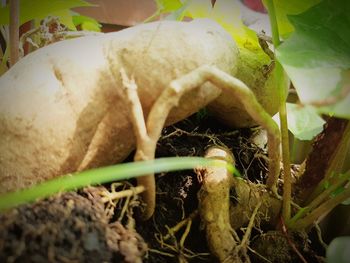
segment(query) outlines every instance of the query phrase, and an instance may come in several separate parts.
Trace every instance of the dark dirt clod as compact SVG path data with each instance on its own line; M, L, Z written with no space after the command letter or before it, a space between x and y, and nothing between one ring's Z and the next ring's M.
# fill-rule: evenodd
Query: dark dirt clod
M116 223L108 225L108 219L105 214L103 205L94 199L89 199L74 192L70 192L47 199L36 203L32 205L24 205L0 215L1 226L0 227L0 262L140 262L146 248L141 237L134 232L126 229L120 224Z
M314 252L310 247L310 242L307 236L303 234L299 233L293 233L288 236L279 231L268 231L268 232L258 235L252 240L251 245L251 249L252 247L250 258L253 263L257 263L264 262L262 258L267 258L269 262L276 263L286 263L290 262L297 263L309 262L322 263L326 263L323 257L317 256Z

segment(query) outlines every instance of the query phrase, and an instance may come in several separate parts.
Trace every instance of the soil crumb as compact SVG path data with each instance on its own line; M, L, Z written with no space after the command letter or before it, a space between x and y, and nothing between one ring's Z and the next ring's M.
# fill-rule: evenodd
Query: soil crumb
M31 205L24 205L0 215L0 262L141 262L147 248L142 238L134 231L126 229L120 222L109 223L102 203L86 194L80 195L74 191L49 198Z

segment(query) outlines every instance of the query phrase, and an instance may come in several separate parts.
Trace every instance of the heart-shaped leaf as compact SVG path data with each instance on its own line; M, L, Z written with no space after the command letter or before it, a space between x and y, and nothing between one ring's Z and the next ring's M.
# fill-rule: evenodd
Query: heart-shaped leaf
M281 45L277 48L277 57L290 77L297 91L302 103L314 105L318 107L319 112L345 118L350 118L350 109L349 111L350 100L350 18L348 14L350 13L350 1L346 0L325 0L301 14L287 17L295 28L295 32Z

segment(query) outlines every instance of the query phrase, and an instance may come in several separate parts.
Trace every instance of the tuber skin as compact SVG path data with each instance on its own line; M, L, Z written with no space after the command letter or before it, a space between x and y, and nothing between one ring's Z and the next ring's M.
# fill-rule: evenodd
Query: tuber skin
M0 193L22 189L60 175L115 163L121 162L136 148L135 160L153 159L157 140L163 127L184 119L208 104L215 114L222 116L226 124L235 127L239 121L236 116L230 121L230 111L223 108L219 111L215 105L227 105L227 101L237 99L242 103L241 112L253 119L242 126L261 125L268 131L270 158L270 189L273 189L279 173L279 129L269 116L278 110L269 107L270 103L265 103L267 111L259 104L267 98L273 102L274 95L271 88L265 91L264 83L258 87L259 98L255 97L253 92L240 80L234 78L241 62L239 51L234 41L220 26L211 20L200 19L188 22L162 21L140 25L117 32L62 41L37 50L22 59L0 78ZM155 202L154 176L150 175L139 179L138 183L144 185L147 190L144 197L148 205L144 217L149 218L153 213Z
M205 231L209 248L213 255L221 262L249 262L242 260L247 253L242 253L247 245L250 237L250 232L254 225L259 226L261 222L265 223L267 222L271 223L276 222L280 212L282 202L269 194L264 185L258 185L240 178L235 177L229 172L225 166L209 167L197 169L197 175L201 177L202 181L202 186L198 194L199 206L199 212L201 219L201 223ZM207 149L205 154L205 158L217 159L235 165L234 157L231 151L224 147L212 146ZM236 231L248 225L247 230L241 241L236 232Z
M230 186L231 188L233 178L229 171L224 167L209 167L199 172L199 174L203 176L203 185L198 195L199 201L199 211L203 226L204 225L209 247L212 253L222 262L242 262L239 258L229 259L232 252L239 242L235 238L235 234L234 230L230 224ZM234 158L231 152L228 150L216 147L211 147L206 151L205 156L207 158L214 158L222 160L228 163L234 164Z

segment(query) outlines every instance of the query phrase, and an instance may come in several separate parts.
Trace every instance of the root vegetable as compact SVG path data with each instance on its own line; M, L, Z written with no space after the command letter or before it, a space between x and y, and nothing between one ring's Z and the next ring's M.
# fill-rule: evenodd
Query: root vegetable
M276 199L267 192L265 185L258 185L248 182L241 178L236 178L224 167L208 167L203 169L199 169L198 175L203 179L203 184L198 194L199 204L199 213L201 218L201 222L205 230L209 248L213 254L218 258L220 262L247 262L241 259L247 257L246 251L249 241L251 231L254 226L259 227L261 222L267 222L272 223L277 220L281 207L281 201ZM213 146L206 151L205 158L215 158L234 164L234 158L231 152L227 149L221 147ZM247 226L245 236L240 240L235 231Z
M210 103L215 108L215 98L226 97L240 100L242 112L246 112L257 123L266 128L269 136L270 164L270 177L275 181L278 175L279 155L278 147L279 141L278 128L269 115L260 105L253 94L246 85L232 76L237 76L239 52L233 40L220 26L209 20L195 20L191 22L164 21L140 25L119 32L62 41L40 49L22 59L0 78L0 170L0 193L23 188L60 175L99 166L120 162L137 146L136 160L150 159L154 157L156 142L163 127L185 118ZM154 204L154 178L150 176L140 178L139 183L145 186L148 191L145 197L149 207L146 217L152 215ZM221 113L216 107L215 113L225 115L230 114L223 107ZM233 122L225 118L225 122L232 126L237 124L237 119ZM258 94L269 99L273 95L262 92Z
M239 54L237 64L238 69L235 76L247 85L254 93L258 101L268 113L272 115L277 112L279 106L278 103L278 99L274 95L276 91L275 79L275 75L273 70L274 66L271 62L269 56L260 50L253 50L242 47L239 50ZM244 107L239 99L228 96L224 93L213 102L214 103L209 104L209 110L215 114L219 120L225 123L229 123L232 127L248 127L256 125L256 121L252 118L248 112L242 110Z
M232 175L227 171L226 167L214 167L212 168L206 168L203 173L203 185L199 193L199 210L202 222L205 228L208 244L211 251L221 262L227 261L228 262L241 262L238 257L227 260L239 241L235 238L237 234L230 224L230 188L232 184ZM229 163L234 163L233 155L224 149L213 147L208 149L205 155L206 158L219 158Z

